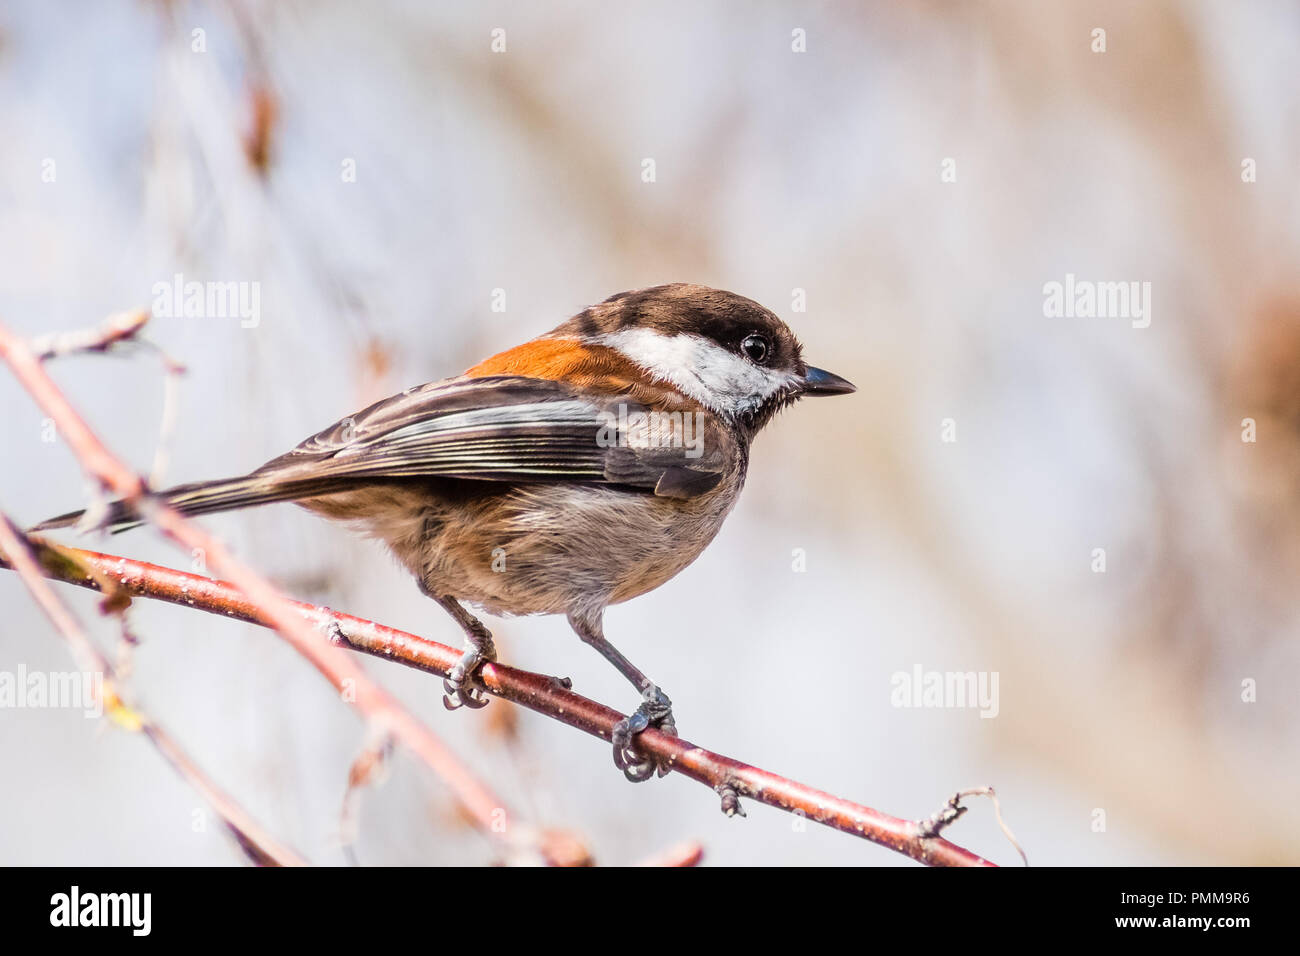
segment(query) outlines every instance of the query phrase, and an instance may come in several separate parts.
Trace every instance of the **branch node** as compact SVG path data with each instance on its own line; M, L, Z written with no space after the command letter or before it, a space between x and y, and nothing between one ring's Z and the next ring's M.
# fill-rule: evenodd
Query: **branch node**
M1020 855L1026 866L1029 865L1025 852L1003 819L999 802L993 787L985 786L958 791L941 808L925 820L915 822L916 834L922 839L938 837L942 831L966 813L968 808L961 804L963 798L974 796L987 796L993 803L998 824L1003 833Z
M747 815L741 803L737 789L730 783L723 783L713 788L720 798L722 813L729 818L736 816L746 817Z
M349 769L348 781L341 807L339 825L339 837L344 851L355 865L356 861L352 849L358 837L361 792L364 788L377 787L387 780L390 772L390 758L396 743L392 734L375 724L371 729L368 741ZM339 628L337 622L332 622L334 627Z
M98 326L92 329L61 333L52 333L32 340L29 346L36 360L42 361L80 352L106 352L116 345L134 340L150 318L150 313L142 309L112 314Z

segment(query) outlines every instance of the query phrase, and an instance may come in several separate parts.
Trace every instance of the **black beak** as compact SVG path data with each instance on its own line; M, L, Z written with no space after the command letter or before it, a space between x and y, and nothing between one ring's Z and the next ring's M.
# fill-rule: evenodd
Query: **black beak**
M849 394L856 391L856 387L845 379L834 374L818 368L808 366L805 373L802 394L807 395L819 396Z

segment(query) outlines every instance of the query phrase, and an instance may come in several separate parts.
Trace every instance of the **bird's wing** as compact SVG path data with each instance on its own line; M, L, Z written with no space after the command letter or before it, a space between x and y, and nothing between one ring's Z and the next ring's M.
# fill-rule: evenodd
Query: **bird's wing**
M592 398L556 381L515 376L463 377L425 385L380 402L330 427L246 476L178 486L156 494L184 514L203 514L334 493L389 479L447 477L486 481L549 481L606 484L666 497L691 498L715 487L738 454L734 437L714 416L696 410L656 411L616 390ZM141 523L133 506L118 500L99 516L101 525L120 532ZM67 527L84 520L80 510L48 520L31 530Z
M422 386L383 401L337 423L258 469L251 477L287 482L425 477L447 477L495 481L559 481L615 484L675 497L690 497L715 487L733 457L734 441L727 430L705 411L655 411L625 395L590 396L556 381L515 376L491 376L453 379Z

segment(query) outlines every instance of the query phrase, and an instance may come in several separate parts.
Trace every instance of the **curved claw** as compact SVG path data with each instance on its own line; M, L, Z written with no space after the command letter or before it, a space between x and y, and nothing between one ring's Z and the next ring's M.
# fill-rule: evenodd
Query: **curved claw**
M676 726L671 711L671 700L656 686L633 714L618 723L614 728L611 736L614 763L629 781L642 782L657 774L662 777L670 771L668 765L660 765L653 757L642 754L636 746L636 736L650 727L672 736L677 736Z
M632 717L619 722L615 727L612 736L614 764L630 782L642 782L652 777L656 769L656 762L651 758L643 755L635 748L634 734L646 728L648 721L635 731L631 730L636 714Z
M453 711L462 707L473 709L482 709L489 701L487 695L475 684L472 677L468 675L460 675L458 680L455 669L452 676L444 680L444 694L443 703L446 708Z
M472 709L479 709L487 705L489 699L485 691L476 683L474 675L476 670L485 660L494 659L494 655L485 654L477 648L470 647L463 655L444 680L444 706L450 711L465 707Z
M636 783L644 782L654 776L657 766L653 759L648 758L636 763L625 764L620 768L628 781ZM619 760L616 759L616 766Z
M489 702L488 698L475 689L470 689L463 693L445 693L443 699L444 707L451 712L464 707L471 709L480 709L486 706Z

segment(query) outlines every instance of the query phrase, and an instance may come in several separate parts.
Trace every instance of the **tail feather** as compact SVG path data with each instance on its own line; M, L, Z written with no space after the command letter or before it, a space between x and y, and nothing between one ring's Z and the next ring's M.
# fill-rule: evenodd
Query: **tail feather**
M255 474L235 478L181 485L159 492L156 496L184 515L197 515L251 507L263 504L309 497L319 494L345 490L350 483L342 483L337 480L308 479L295 481L276 480ZM124 500L109 503L106 515L96 524L116 534L137 527L143 523L136 509ZM47 519L29 530L36 532L73 526L81 521L86 512L82 510Z

